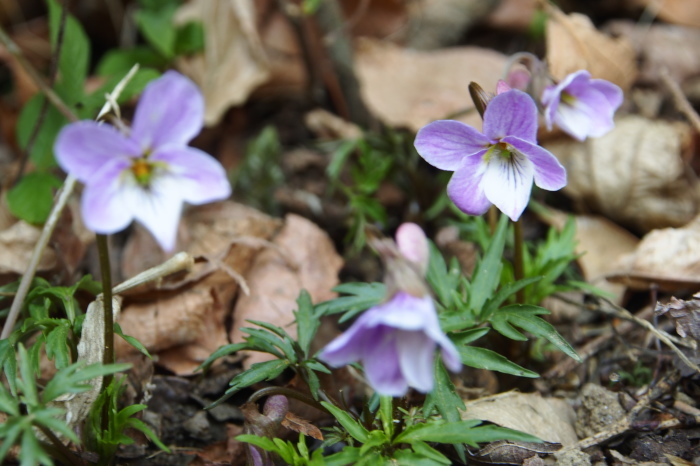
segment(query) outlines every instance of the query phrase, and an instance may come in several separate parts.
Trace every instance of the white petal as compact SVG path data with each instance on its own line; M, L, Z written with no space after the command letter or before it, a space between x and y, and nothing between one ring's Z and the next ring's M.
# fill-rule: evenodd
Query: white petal
M482 184L486 197L513 221L517 221L527 205L530 197L534 174L533 164L523 155L513 152L510 157L503 157L499 155L495 155L490 158L486 171L482 179Z

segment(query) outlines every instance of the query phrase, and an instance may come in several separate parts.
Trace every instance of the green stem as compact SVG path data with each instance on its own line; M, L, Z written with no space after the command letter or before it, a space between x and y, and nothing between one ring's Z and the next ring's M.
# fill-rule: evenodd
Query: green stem
M514 255L515 253L514 262L514 273L516 281L524 279L524 265L523 261L524 247L524 243L522 225L522 219L513 222L514 230ZM516 300L518 304L524 304L524 289L520 289L516 294Z
M103 292L102 296L103 300L104 322L104 342L103 365L113 364L115 359L114 354L114 324L112 302L111 268L109 255L108 238L106 235L97 234L96 239L101 272L101 276ZM105 403L102 415L102 430L109 430L109 403ZM113 375L111 374L103 377L102 389L103 393L111 383L113 379Z
M492 205L487 212L487 219L489 226L492 237L496 231L498 223L498 211L496 207Z

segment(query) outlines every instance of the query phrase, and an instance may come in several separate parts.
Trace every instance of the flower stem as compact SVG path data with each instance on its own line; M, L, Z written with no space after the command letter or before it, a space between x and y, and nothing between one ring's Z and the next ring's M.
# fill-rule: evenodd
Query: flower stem
M524 265L523 261L524 247L524 243L522 225L522 219L513 222L514 230L514 268L515 282L524 279ZM519 289L516 294L516 302L519 304L524 304L524 289Z
M103 293L102 292L104 317L104 342L103 365L114 364L114 326L112 302L111 268L109 256L108 237L97 233L96 238L101 274ZM109 403L105 403L102 415L102 430L109 430ZM110 374L103 377L102 386L102 391L107 390L113 379L113 375Z

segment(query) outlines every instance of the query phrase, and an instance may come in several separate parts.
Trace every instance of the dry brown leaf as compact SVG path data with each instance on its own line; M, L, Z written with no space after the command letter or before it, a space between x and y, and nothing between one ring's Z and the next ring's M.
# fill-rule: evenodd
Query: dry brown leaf
M450 117L455 113L473 109L468 113L456 118L477 128L481 128L481 118L473 108L468 88L469 81L475 81L487 90L494 90L497 82L504 72L507 57L495 51L476 47L460 47L428 52L404 49L386 42L364 39L357 42L356 59L356 72L361 85L362 97L371 112L389 126L404 127L416 131L431 121Z
M635 251L623 257L617 264L619 272L610 278L636 289L647 289L653 284L663 290L672 291L680 289L697 289L700 285L700 216L687 225L681 228L669 228L652 231L643 237Z
M531 434L547 442L560 443L566 447L573 445L578 441L573 425L575 417L573 410L565 400L556 398L544 398L538 394L526 394L515 392L504 393L466 403L466 409L462 414L462 419L477 419L492 422L500 426L518 430Z
M336 294L330 290L339 283L337 275L343 263L326 233L310 221L295 215L286 215L285 225L273 241L277 248L267 248L256 256L254 263L245 277L251 289L250 295L240 297L236 304L231 339L234 343L243 341L243 334L239 328L253 326L246 320L257 320L267 322L282 327L295 339L296 333L292 311L297 309L296 299L303 288L308 291L314 303L334 298ZM253 353L244 362L244 367L249 367L253 363L269 360L271 356L264 353Z
M670 226L681 226L690 221L698 211L696 198L697 184L686 176L686 167L683 158L690 141L691 129L686 123L671 123L651 120L636 116L629 116L617 119L615 129L601 138L590 138L583 143L566 140L559 140L542 144L557 156L568 171L568 183L563 191L575 200L581 211L592 211L601 213L621 224L643 231Z
M688 79L697 75L700 68L700 56L697 52L700 47L700 29L664 24L652 24L648 26L642 26L635 22L629 21L614 21L605 26L613 34L627 38L635 48L640 69L637 82L641 84L662 86L661 73L665 68L673 80L682 84Z
M15 274L24 274L31 257L35 245L41 233L40 229L29 224L23 221L19 221L8 228L0 232L0 274L12 273ZM57 264L57 260L55 252L51 249L47 248L40 261L37 270L41 272L54 269Z
M659 18L667 22L696 28L700 27L700 3L696 0L627 0L630 5L648 8Z
M700 293L696 293L691 300L682 300L672 297L668 304L657 303L654 312L658 315L662 315L667 314L675 321L677 333L684 338L690 335L695 341L700 340Z
M502 0L497 8L486 18L486 22L489 26L510 31L528 31L532 24L540 0Z
M282 421L282 426L295 432L302 433L306 436L309 436L320 441L324 440L322 433L318 427L306 420L288 411Z
M196 279L181 279L166 288L163 283L141 288L127 295L138 300L124 307L120 323L125 333L136 338L150 351L159 354L159 363L179 375L189 374L218 347L228 343L225 325L233 299L238 290L238 281L232 273L243 275L264 243L278 230L281 222L254 209L228 201L198 207L187 212L180 226L180 244L194 256L209 257L209 261L196 265L190 276ZM164 256L148 232L138 230L130 239L125 249L122 268L127 277L163 262ZM120 341L115 345L119 354L130 354L134 349Z
M269 64L256 29L254 1L250 0L193 0L180 8L175 17L175 22L181 24L194 20L202 22L205 30L205 48L203 53L189 57L180 57L177 61L178 68L197 82L202 89L206 103L205 114L205 123L209 126L216 124L228 108L244 103L252 91L269 78Z
M608 80L618 85L625 91L629 89L636 78L637 70L635 51L630 42L625 38L612 38L597 30L589 18L582 14L574 13L567 15L553 5L547 3L548 18L546 29L546 44L547 48L546 59L548 63L550 72L555 78L560 79L573 72L583 69L589 70L593 77Z

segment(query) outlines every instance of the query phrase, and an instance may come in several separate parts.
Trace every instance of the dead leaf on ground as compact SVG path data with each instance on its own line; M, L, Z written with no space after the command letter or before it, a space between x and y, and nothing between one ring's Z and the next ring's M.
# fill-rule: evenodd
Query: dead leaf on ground
M309 436L317 440L322 441L324 440L322 433L318 427L306 420L288 411L282 421L282 426L295 432L304 434L305 436Z
M178 68L193 79L201 87L205 100L205 123L209 126L216 124L228 108L244 103L252 91L269 78L269 64L256 29L255 18L255 3L251 0L193 0L180 8L175 17L175 23L180 24L195 20L203 23L205 34L205 44L204 51L198 55L178 58L177 63Z
M267 322L282 327L295 339L296 329L292 312L297 309L296 301L302 288L311 294L312 302L316 303L334 298L337 294L330 290L339 283L338 273L343 263L342 259L337 253L331 240L326 233L311 222L299 216L291 214L285 217L285 225L273 241L275 248L267 248L258 254L245 278L251 290L250 295L240 297L236 304L231 338L232 342L242 342L244 334L239 328L254 326L246 320L257 320ZM243 362L246 369L253 363L269 360L272 356L265 353L254 352Z
M635 49L640 69L637 79L638 84L662 86L661 73L665 68L673 80L682 85L687 79L697 75L700 68L700 56L697 52L700 47L700 30L695 28L664 24L652 24L648 26L642 26L635 22L629 21L613 21L605 26L611 33L628 39Z
M700 3L696 0L626 0L632 6L637 6L647 8L659 18L664 21L671 23L698 28L700 25Z
M481 118L473 108L468 88L470 80L479 83L484 89L494 91L498 80L502 77L507 59L503 54L487 49L476 47L458 47L428 52L404 49L390 43L364 39L357 42L356 59L356 72L361 85L362 97L371 112L389 126L404 127L416 131L431 121L447 118L458 112L470 111L456 118L477 128L481 128Z
M602 216L576 215L574 219L575 223L575 239L576 243L575 252L579 256L577 261L587 282L604 291L615 295L613 301L619 304L626 289L623 285L612 283L606 280L606 276L619 271L616 261L625 255L631 253L636 249L639 239L628 231ZM547 223L559 229L563 228L570 215L554 209L548 209L547 213L542 216Z
M18 221L8 228L0 232L0 274L23 274L26 270L36 243L41 233L41 229L31 225L23 221ZM37 270L41 272L54 269L57 265L57 257L55 252L51 248L47 248L41 258Z
M635 80L637 74L636 55L631 43L625 38L613 38L597 30L588 16L577 13L565 14L552 4L547 3L548 22L546 26L546 44L547 48L546 59L548 63L550 72L555 78L560 79L573 72L583 69L588 70L594 78L606 79L620 86L626 92Z
M689 336L696 340L700 340L700 293L696 293L691 300L683 300L672 297L668 304L657 303L655 310L656 315L662 315L667 314L675 321L677 333L684 338Z
M681 228L670 228L655 230L643 237L635 251L621 258L617 265L619 272L608 278L632 288L646 290L652 285L657 286L662 290L669 291L684 289L697 289L700 285L700 216L687 225Z
M467 408L462 414L462 419L477 419L492 422L500 426L522 431L535 436L547 442L559 443L566 447L576 444L578 440L574 427L575 416L572 408L565 400L557 398L545 398L538 394L526 394L515 392L509 392L465 403Z
M495 28L511 31L527 31L531 28L534 17L537 11L540 0L502 0L498 6L486 19L486 24Z
M198 207L187 212L180 226L180 245L194 256L209 258L194 267L189 276L176 282L155 283L126 294L131 301L123 310L120 323L125 334L135 337L150 351L159 354L158 363L179 375L189 374L218 347L228 343L225 323L229 315L232 301L238 290L239 283L233 273L243 275L264 243L278 230L281 222L254 209L229 201ZM125 248L122 267L125 276L131 276L166 260L148 232L137 230ZM116 346L118 354L127 354L136 350L120 340Z
M686 225L698 212L697 198L698 186L687 174L684 158L691 140L691 128L683 122L669 123L636 116L628 116L617 119L615 128L603 137L589 139L583 143L562 139L542 144L557 156L568 171L568 183L563 192L574 199L580 212L598 212L622 224L644 232L657 228Z

